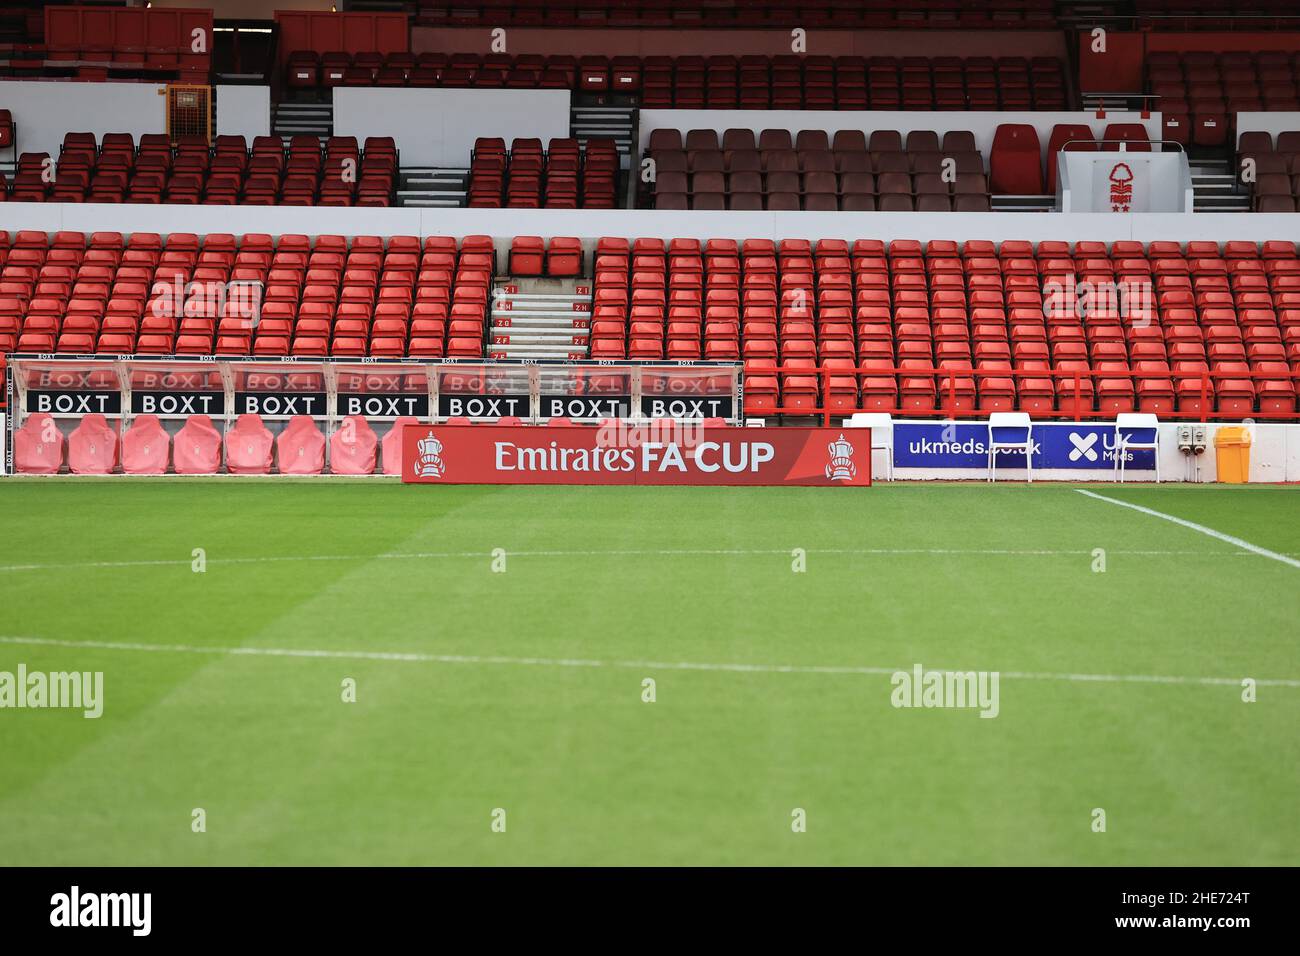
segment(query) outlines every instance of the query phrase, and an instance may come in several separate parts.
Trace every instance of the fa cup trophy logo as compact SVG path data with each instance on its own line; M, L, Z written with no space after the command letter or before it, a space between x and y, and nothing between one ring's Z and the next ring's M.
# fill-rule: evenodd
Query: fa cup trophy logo
M828 479L834 481L851 481L856 474L856 466L853 460L854 448L844 437L842 433L837 440L829 443L827 447L830 454L830 460L825 470L825 474Z
M446 467L440 455L444 445L430 431L427 436L419 441L417 445L419 455L415 468L417 477L427 477L442 478Z

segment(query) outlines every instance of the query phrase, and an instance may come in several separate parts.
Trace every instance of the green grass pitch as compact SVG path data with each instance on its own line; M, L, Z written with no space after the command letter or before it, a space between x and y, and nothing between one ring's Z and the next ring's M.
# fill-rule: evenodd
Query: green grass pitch
M1065 485L879 485L869 490L411 487L377 480L115 480L11 480L0 492L0 671L103 671L104 716L54 709L0 709L0 861L7 864L986 864L1244 865L1300 862L1300 569L1167 521L1083 496ZM1300 493L1284 487L1092 486L1096 491L1204 525L1283 555L1300 554ZM975 710L893 708L890 670L925 668L1000 672L999 716L983 720ZM1242 678L1258 680L1256 701L1243 702ZM204 549L206 571L193 571L193 550ZM205 811L206 832L193 831L194 809ZM343 701L345 679L355 680L356 702ZM655 680L655 701L643 702L644 679Z

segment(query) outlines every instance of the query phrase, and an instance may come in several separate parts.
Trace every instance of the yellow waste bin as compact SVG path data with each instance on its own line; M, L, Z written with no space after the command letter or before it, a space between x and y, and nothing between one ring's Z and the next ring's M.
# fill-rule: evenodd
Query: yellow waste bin
M1251 437L1249 428L1241 426L1218 427L1215 437L1217 481L1227 483L1244 483L1248 481L1250 458Z

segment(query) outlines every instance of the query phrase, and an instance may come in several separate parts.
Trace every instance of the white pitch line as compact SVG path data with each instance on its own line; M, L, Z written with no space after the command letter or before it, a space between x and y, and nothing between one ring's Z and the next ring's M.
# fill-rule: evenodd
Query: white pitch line
M807 555L866 556L894 556L917 555L942 556L1092 556L1091 550L1023 549L878 548L874 549L804 549ZM709 549L561 550L506 551L510 557L748 556L790 555L791 549ZM287 562L360 561L380 560L492 558L489 552L464 551L460 552L420 552L347 555L263 556L222 558L209 556L205 562L209 565ZM102 568L124 568L192 565L192 561L188 558L149 560L0 565L0 573L11 572ZM1189 556L1208 557L1245 556L1241 551L1152 550L1110 550L1110 554L1137 556Z
M848 666L844 665L789 665L781 664L599 660L591 659L431 654L418 652L275 648L259 647L206 647L186 645L167 645L132 642L80 641L18 636L0 636L0 644L56 647L77 649L229 656L243 656L376 661L416 663L634 669L776 674L781 673L804 674L889 676L901 671L911 673L911 667ZM1010 679L1096 683L1134 683L1221 686L1240 686L1241 678L1164 675L1133 675L1054 673L1002 671L999 677ZM1300 688L1300 679L1257 679L1257 686ZM926 668L930 670L966 670L970 668Z
M1258 555L1272 559L1296 568L1300 568L1300 560L1253 544L1242 539L1187 520L1146 507L1106 496L1082 489L1074 489L1081 494L1102 501L1127 508L1168 521Z

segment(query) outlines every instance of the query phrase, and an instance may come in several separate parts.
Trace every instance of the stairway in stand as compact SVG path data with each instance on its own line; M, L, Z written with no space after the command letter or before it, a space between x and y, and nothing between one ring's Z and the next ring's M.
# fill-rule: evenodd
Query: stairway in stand
M543 278L501 277L494 282L489 339L486 349L488 357L498 359L550 359L565 360L586 359L589 355L589 340L593 297L590 278Z
M290 139L296 135L316 135L323 142L333 134L333 110L332 103L296 103L286 102L273 106L272 133L282 138L287 146Z

